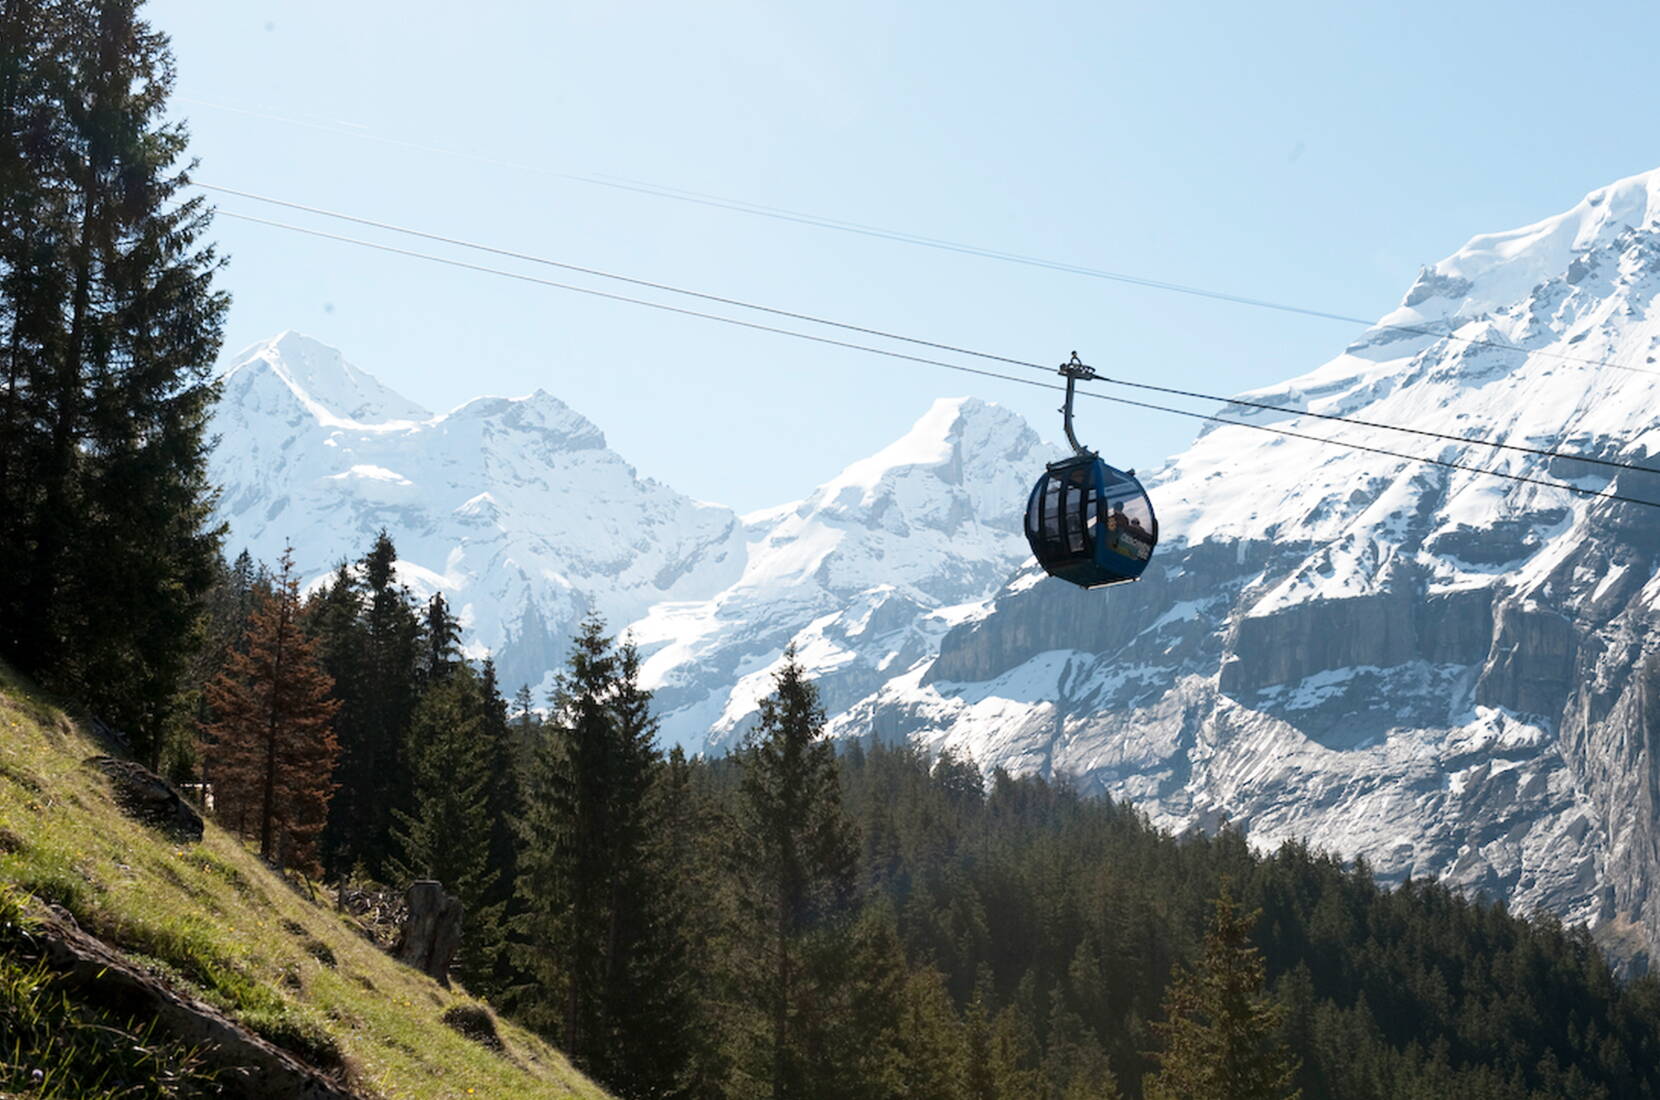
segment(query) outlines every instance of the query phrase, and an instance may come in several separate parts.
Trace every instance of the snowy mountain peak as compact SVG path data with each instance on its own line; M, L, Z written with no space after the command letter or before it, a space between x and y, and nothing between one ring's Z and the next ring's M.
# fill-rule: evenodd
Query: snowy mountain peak
M871 456L855 462L820 487L795 510L801 517L816 512L851 514L891 505L926 504L929 494L905 490L902 486L917 481L935 480L974 492L1014 457L1026 455L1041 444L1037 435L1017 413L974 397L938 398L905 435Z
M1549 280L1570 274L1576 259L1601 250L1622 247L1622 237L1633 231L1660 228L1660 167L1594 190L1569 210L1516 229L1476 236L1447 258L1423 270L1398 309L1381 319L1375 332L1394 326L1455 326L1460 321L1474 319L1526 298L1532 289Z
M779 653L790 643L816 678L826 706L834 711L931 655L957 608L987 598L1029 554L1020 524L1028 484L1057 454L1013 411L975 398L938 399L902 437L869 457L853 463L799 503L746 516L747 558L741 579L701 604L660 604L630 630L648 657L642 679L658 693L664 738L694 747L730 744L751 722Z
M253 345L237 355L224 376L227 387L243 396L263 378L279 383L317 422L331 426L349 427L429 420L432 414L345 360L338 350L291 329L277 336Z
M213 425L221 441L211 458L213 481L223 487L218 513L231 526L229 545L271 562L292 542L300 572L310 579L363 552L381 528L393 533L399 554L399 577L419 595L442 591L462 622L468 652L493 652L505 683L535 683L562 661L567 638L583 615L595 610L619 628L659 601L703 599L737 580L743 564L744 530L731 510L697 502L646 478L609 449L597 426L542 389L522 397L481 397L434 417L345 361L338 351L295 333L286 333L242 352L228 371Z
M479 419L498 420L505 427L535 434L561 451L605 450L608 442L600 429L585 417L543 389L538 388L530 394L513 398L483 397L467 402L450 413L447 417L458 420Z

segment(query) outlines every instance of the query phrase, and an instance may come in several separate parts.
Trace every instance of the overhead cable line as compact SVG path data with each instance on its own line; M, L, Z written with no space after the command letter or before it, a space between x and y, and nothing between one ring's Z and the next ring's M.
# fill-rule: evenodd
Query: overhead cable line
M1038 363L906 335L608 271L333 210L213 184L197 182L201 188L427 240L762 313L1048 373L1054 368ZM1099 380L1112 385L1338 422L1548 458L1579 462L1620 470L1656 473L1660 470L1617 460L1448 433L1278 405L1100 375Z
M1462 336L1429 325L1383 324L1366 318L1326 310L1012 252L658 184L619 177L562 172L530 164L387 137L189 97L178 98L212 108L424 152L545 175L549 177L891 241L1212 300L1361 326L1365 329L1445 339L1470 346L1506 351L1523 351L1504 341ZM1564 352L1541 349L1531 353L1565 362L1642 374L1660 374L1658 370Z
M217 215L425 261L668 312L813 342L1055 391L1064 387L1024 377L731 317L516 272L235 212L218 210ZM1660 508L1660 502L1457 462L1299 432L1273 425L1254 423L1086 390L1083 396L1210 422L1253 429L1299 439L1574 493L1585 497Z

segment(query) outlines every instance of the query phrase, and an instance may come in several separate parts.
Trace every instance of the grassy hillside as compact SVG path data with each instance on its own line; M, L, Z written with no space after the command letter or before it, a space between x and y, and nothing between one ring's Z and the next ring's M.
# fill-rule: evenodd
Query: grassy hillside
M209 823L202 843L181 845L121 814L104 775L82 761L107 749L0 663L0 890L19 890L68 909L83 928L284 1048L337 1073L363 1095L391 1098L462 1097L604 1097L555 1050L516 1027L498 1021L500 1052L464 1037L440 1019L456 1006L477 1006L461 989L448 990L379 950L319 895L319 904L278 876L233 838ZM0 1064L13 1054L0 1043Z

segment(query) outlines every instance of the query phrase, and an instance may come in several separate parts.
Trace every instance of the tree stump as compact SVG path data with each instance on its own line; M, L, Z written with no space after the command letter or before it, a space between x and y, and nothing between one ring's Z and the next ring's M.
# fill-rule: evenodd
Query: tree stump
M411 884L407 892L408 915L397 953L399 960L422 970L448 989L448 969L461 941L464 908L460 900L446 893L438 881L417 880Z

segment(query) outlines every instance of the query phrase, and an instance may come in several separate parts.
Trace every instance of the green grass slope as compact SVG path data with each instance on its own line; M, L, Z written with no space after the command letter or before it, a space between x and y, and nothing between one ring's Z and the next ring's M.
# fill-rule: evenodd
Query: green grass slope
M85 929L182 990L214 1005L256 1033L314 1064L337 1070L354 1091L388 1100L449 1097L602 1098L606 1094L575 1071L559 1052L515 1026L497 1021L502 1050L494 1051L441 1022L447 1010L479 1005L458 988L451 991L386 955L328 905L312 902L211 821L200 844L181 845L121 814L104 775L82 762L107 748L0 663L0 891L23 892L66 908ZM0 1048L0 1064L14 1053Z

